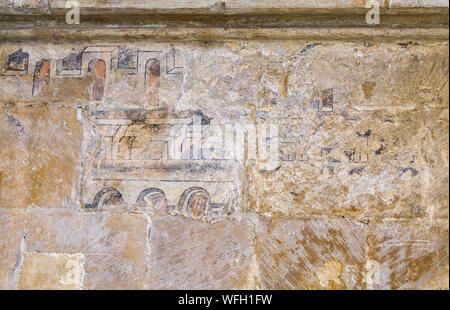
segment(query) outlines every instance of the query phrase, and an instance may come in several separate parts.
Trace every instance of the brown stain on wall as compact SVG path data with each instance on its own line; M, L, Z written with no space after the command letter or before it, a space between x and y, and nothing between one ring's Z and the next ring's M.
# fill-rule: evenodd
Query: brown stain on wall
M367 81L362 84L362 87L364 94L365 99L369 100L372 96L373 89L375 88L376 84L376 82Z
M149 95L148 103L146 107L154 108L159 106L159 94L161 69L160 68L160 64L158 60L149 60L148 64L147 62L146 74L148 81L145 81L147 85L146 85Z
M14 135L9 134L10 144L6 158L2 156L2 161L16 172L7 176L10 181L6 184L12 192L6 197L13 206L24 207L33 204L47 206L60 206L66 199L71 197L76 179L77 167L80 154L79 146L81 142L81 126L76 117L76 110L68 109L56 109L46 105L35 105L30 107L6 109L2 111L17 120L13 127L3 124L3 128ZM15 199L8 198L12 194ZM58 136L53 135L56 130ZM1 205L7 202L1 201ZM62 143L65 147L61 148ZM2 187L5 185L3 181Z
M93 70L95 78L94 81L92 85L91 96L92 100L94 100L98 101L102 100L105 92L106 76L106 64L104 60L100 59L97 59L90 62L89 66L91 73Z

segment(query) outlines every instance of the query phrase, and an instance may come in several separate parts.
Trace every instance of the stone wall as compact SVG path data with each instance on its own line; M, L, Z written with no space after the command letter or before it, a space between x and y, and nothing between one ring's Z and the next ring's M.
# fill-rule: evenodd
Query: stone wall
M365 1L280 1L278 6L271 1L195 1L80 1L81 25L64 25L65 1L0 1L0 289L448 289L449 145L449 94L448 1L384 1L381 7L381 25L365 26ZM232 145L223 139L231 127ZM196 133L201 143L196 149Z

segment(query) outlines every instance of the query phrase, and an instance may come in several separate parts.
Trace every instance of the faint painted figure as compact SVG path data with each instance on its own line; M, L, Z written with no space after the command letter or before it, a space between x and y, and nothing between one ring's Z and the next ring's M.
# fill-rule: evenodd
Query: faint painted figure
M79 76L81 75L82 63L82 53L78 53L72 52L67 56L62 59L57 60L56 65L56 76Z
M88 72L90 72L94 73L94 77L95 77L94 81L92 85L91 95L91 99L95 101L101 101L103 98L105 89L106 75L106 62L100 59L93 59L89 64L88 68Z
M143 208L151 208L155 212L159 214L163 214L167 212L167 200L165 194L162 190L155 188L149 188L142 191L139 196L137 200L138 205Z
M42 89L43 85L49 85L50 83L50 62L47 60L39 60L36 65L33 80L32 96L33 95L41 94L40 93Z
M1 75L12 75L10 76L17 75L22 76L28 74L28 67L29 53L23 51L21 47L17 51L7 56L5 60L2 65Z
M94 199L92 204L87 204L86 203L85 208L92 209L98 209L108 205L114 205L119 204L123 202L122 195L116 188L110 187L106 187L108 188L104 188L97 193Z
M210 197L207 191L200 187L193 187L186 190L182 195L180 199L178 208L181 213L185 216L189 216L195 219L202 219L208 216L210 209Z
M148 103L146 104L145 108L154 108L159 106L159 98L160 76L160 64L158 60L154 59L150 59L146 65L145 76L145 80L147 91L149 95Z

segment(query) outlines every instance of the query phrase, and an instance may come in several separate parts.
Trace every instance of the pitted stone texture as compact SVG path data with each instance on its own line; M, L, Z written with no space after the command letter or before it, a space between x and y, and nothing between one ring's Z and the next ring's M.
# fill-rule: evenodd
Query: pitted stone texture
M318 146L312 142L304 150L305 160L294 162L280 162L280 168L274 171L263 171L257 166L248 165L246 170L248 179L246 186L247 196L255 202L249 209L254 211L306 215L345 215L373 217L424 217L432 214L433 204L440 203L445 205L445 196L435 196L436 203L427 199L428 173L429 167L423 156L422 145L417 143L425 140L428 134L426 127L418 128L400 122L394 125L382 125L383 120L362 122L358 125L351 124L341 125L337 122L327 120L317 124L316 131L325 130L313 134L319 142ZM438 153L430 153L430 157L442 160ZM442 176L442 183L446 184L445 176ZM303 152L301 146L298 152ZM441 153L447 152L443 148ZM441 195L446 193L441 191Z
M76 200L77 176L80 172L79 161L81 153L81 126L76 116L76 110L53 107L49 105L37 105L25 107L2 107L0 118L0 128L1 132L0 145L0 205L8 207L25 207L32 204L42 207L74 206Z
M23 261L20 272L19 288L27 290L27 289L56 290L74 290L82 288L83 268L83 254L75 254L71 255L67 254L29 253L24 253Z
M251 274L251 258L254 253L253 240L253 227L248 220L241 219L236 222L223 221L212 224L198 222L180 217L162 217L153 219L151 223L149 244L150 248L150 288L155 289L237 289L248 288L249 283L252 279Z
M275 218L262 218L257 235L256 252L259 265L261 288L266 289L363 289L364 285L362 276L365 262L365 239L366 225L348 220L310 220Z
M263 171L257 166L247 165L246 194L253 203L250 207L252 211L281 213L292 215L346 215L384 218L388 217L403 218L431 216L435 205L447 206L445 191L441 191L430 200L427 193L429 182L429 171L437 161L445 167L448 154L445 145L449 135L443 131L449 126L445 116L448 112L448 46L440 45L423 47L404 45L376 45L372 46L336 44L331 51L331 45L320 43L309 45L301 51L293 52L290 61L282 62L273 68L272 81L266 77L266 97L272 93L272 99L256 108L260 119L279 124L280 155L278 167L272 171ZM434 150L427 153L425 143L430 133L439 130L443 145L435 144ZM446 178L442 173L440 185L448 185ZM258 102L264 102L262 95Z
M449 240L448 223L443 227L420 223L413 223L385 222L371 224L368 236L368 253L367 278L369 282L369 288L376 289L449 289L448 275L449 269L449 257L448 246Z
M2 236L0 239L0 289L4 290L7 289L17 289L17 273L22 259L21 252L21 247L24 236L25 218L25 210L20 209L0 208L0 235Z

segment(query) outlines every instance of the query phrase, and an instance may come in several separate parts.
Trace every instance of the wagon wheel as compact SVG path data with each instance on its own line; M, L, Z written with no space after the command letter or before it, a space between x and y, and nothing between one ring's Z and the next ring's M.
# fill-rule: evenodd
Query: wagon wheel
M142 191L137 199L136 203L143 208L150 208L157 213L163 214L167 213L167 200L165 194L162 190L155 188L149 188Z
M107 205L112 205L119 204L123 202L122 195L116 188L112 187L108 187L99 191L94 198L93 203L91 204L86 204L85 208L97 209Z
M189 216L195 219L201 219L207 217L211 208L211 203L209 193L204 189L200 187L193 187L186 190L182 195L180 199L178 208L181 213L186 216Z

